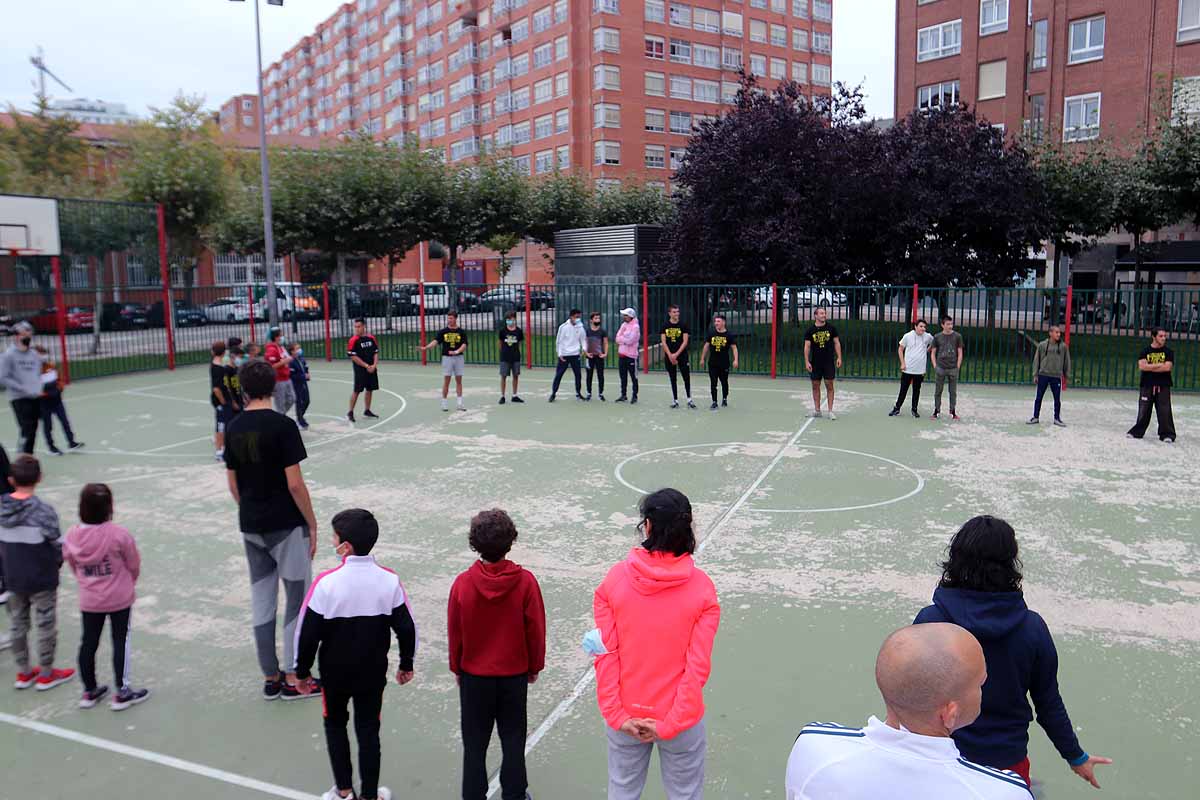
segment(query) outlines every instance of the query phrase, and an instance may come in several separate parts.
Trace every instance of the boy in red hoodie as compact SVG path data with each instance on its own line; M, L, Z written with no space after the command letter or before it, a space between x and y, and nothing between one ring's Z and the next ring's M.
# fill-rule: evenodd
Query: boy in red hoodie
M506 511L495 509L480 512L471 520L469 544L482 558L457 577L450 591L448 609L449 662L459 686L463 748L462 800L485 800L487 793L486 755L493 727L497 727L503 753L500 774L502 800L529 800L524 748L527 730L527 690L545 666L545 611L539 586L533 574L505 558L519 533Z
M84 684L84 691L79 704L81 708L93 708L109 691L107 685L97 685L95 659L106 618L111 618L115 693L110 702L111 710L120 711L149 699L149 689L133 689L129 683L129 628L131 609L135 599L135 585L140 573L140 556L133 538L126 529L113 523L113 496L106 484L89 483L81 491L79 509L81 523L67 532L63 556L78 580L83 632L79 655L79 672Z

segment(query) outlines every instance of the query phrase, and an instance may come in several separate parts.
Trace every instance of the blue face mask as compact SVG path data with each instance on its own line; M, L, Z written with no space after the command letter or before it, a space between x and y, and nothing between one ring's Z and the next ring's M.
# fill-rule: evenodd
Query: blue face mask
M236 365L241 366L248 362L249 359L248 356L243 355L236 359Z
M516 320L514 319L510 319L506 321L506 323L509 328L515 328L516 326Z
M303 354L303 349L298 347L295 352L295 356L300 358Z

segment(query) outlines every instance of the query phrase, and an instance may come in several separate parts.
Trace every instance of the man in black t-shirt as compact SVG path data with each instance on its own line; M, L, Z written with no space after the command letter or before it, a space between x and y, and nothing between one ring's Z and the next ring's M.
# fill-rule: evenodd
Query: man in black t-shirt
M354 321L354 336L348 341L348 354L353 366L354 385L350 401L350 407L347 417L350 422L355 422L354 412L360 392L366 392L364 418L378 418L371 408L373 392L379 390L379 384L377 371L379 350L377 340L370 334L366 332L365 319L359 318Z
M586 344L586 381L587 391L586 398L589 402L592 398L593 376L595 375L598 386L599 399L605 402L604 391L604 380L605 368L609 344L609 333L602 327L600 311L593 311L589 316L589 324L585 330Z
M1176 439L1170 395L1171 391L1174 354L1172 350L1166 347L1167 332L1164 328L1155 327L1150 345L1140 353L1138 364L1141 376L1139 392L1139 407L1137 420L1127 434L1131 438L1142 439L1149 425L1152 412L1157 415L1159 440L1172 444Z
M463 377L465 370L465 351L468 345L467 332L458 326L458 316L456 311L449 311L446 316L446 326L439 331L430 342L420 349L427 350L437 346L441 346L443 375L442 400L442 411L448 411L448 395L451 378L455 378L456 386L457 407L459 411L466 411L463 399Z
M836 328L827 322L827 309L823 306L818 306L814 313L814 322L804 333L804 349L805 365L810 374L814 407L813 417L821 417L821 383L825 384L829 416L832 421L837 419L834 409L836 370L842 367L842 351Z
M311 563L316 547L316 524L310 496L299 466L307 454L296 422L272 409L276 370L265 361L251 361L240 370L239 381L248 400L245 410L227 426L224 457L230 492L238 506L239 524L249 567L251 587L251 615L258 660L265 679L263 699L294 699L312 694L320 685L310 680L307 685L297 689L295 641L295 628L304 597L312 578ZM277 657L275 643L278 582L282 580L285 592L283 672Z
M517 325L517 316L515 311L509 311L505 316L505 326L498 332L500 350L499 355L499 371L501 379L501 397L498 404L505 404L507 376L512 375L512 402L519 404L525 402L519 397L518 387L524 338L523 330Z
M712 399L711 410L718 410L717 387L719 381L722 389L721 407L728 406L729 384L729 368L738 369L738 352L735 336L727 330L726 321L723 315L718 314L714 318L714 328L706 337L699 364L703 368L707 357L709 366L710 390Z
M673 400L671 405L672 409L679 408L677 376L682 375L686 398L688 407L693 409L697 408L691 396L689 352L690 331L687 325L681 321L680 307L672 304L668 310L668 322L661 330L660 341L671 386Z

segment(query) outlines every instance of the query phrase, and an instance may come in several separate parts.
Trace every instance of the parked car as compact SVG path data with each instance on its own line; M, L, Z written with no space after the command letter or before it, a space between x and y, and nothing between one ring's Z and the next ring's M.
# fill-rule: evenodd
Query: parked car
M477 313L483 310L483 308L480 295L469 291L459 290L457 293L457 298L455 306L459 313Z
M247 300L234 297L225 297L217 300L205 306L204 313L209 322L238 322L249 321L251 317L251 307Z
M355 318L365 315L365 301L364 297L358 288L351 286L344 289L345 293L346 313L349 318ZM342 291L336 286L328 286L328 293L331 318L337 319L339 311L338 291ZM310 289L310 296L318 300L318 312L319 315L324 296L324 289L320 287Z
M818 287L811 288L797 288L796 303L799 308L843 306L848 302L845 294ZM772 294L771 287L765 286L755 290L755 307L761 309L772 308ZM791 289L787 287L780 287L779 292L780 303L787 308L791 303Z
M393 316L407 316L419 313L419 308L413 304L413 295L407 287L402 285L395 285L391 291L391 308ZM362 303L362 312L365 316L378 317L384 317L387 313L387 304L388 292L385 288L369 292L365 296Z
M311 294L307 285L295 282L276 281L276 306L280 319L289 320L294 316L298 319L313 319L321 316L320 304ZM256 317L262 319L268 318L269 306L266 295L266 284L255 286L254 291Z
M192 326L204 326L208 321L204 309L188 304L182 300L174 300L173 318L175 326L179 327ZM157 327L164 327L163 301L158 301L150 306L147 311L147 321L150 326Z
M95 316L91 307L77 306L70 306L66 311L66 323L65 328L67 333L86 332L92 331L95 323ZM37 331L44 333L51 333L58 331L57 311L56 307L47 307L28 319Z
M143 329L149 327L147 306L139 303L103 303L100 322L101 331Z
M512 287L501 287L487 291L480 298L480 310L491 311L495 308L523 310L526 303L524 286L514 286ZM530 310L544 310L554 307L554 294L548 291L535 289L530 291Z

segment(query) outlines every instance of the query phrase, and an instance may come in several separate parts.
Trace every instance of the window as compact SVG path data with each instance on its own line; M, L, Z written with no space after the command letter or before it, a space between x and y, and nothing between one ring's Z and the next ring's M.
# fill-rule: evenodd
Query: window
M606 13L615 15L619 14L619 4L618 0L593 0L593 13Z
M741 13L722 11L722 31L727 35L735 36L739 37L743 36L743 21Z
M694 100L698 102L718 103L720 99L720 82L697 79L693 81Z
M553 16L551 8L548 6L535 12L533 16L533 31L536 33L547 30L553 23Z
M832 47L832 36L830 33L814 31L812 35L812 50L817 53L830 54Z
M671 25L686 27L691 27L691 10L690 6L675 3L671 3L669 7L669 20Z
M980 101L1004 97L1006 93L1006 79L1007 65L1006 60L979 64L978 77L977 100Z
M1173 122L1178 123L1194 123L1200 120L1200 76L1176 78L1173 84L1172 107Z
M1101 93L1091 94L1065 98L1063 141L1080 141L1098 138L1100 133L1100 115Z
M831 85L831 67L827 65L813 64L811 72L813 84L827 86Z
M670 133L690 135L692 130L692 115L688 112L670 111Z
M778 58L770 58L769 74L772 79L783 80L786 76L786 60Z
M1030 104L1029 117L1025 122L1025 133L1032 142L1039 143L1044 139L1046 123L1046 95L1041 94L1030 97Z
M599 103L593 106L593 128L620 128L620 105Z
M645 56L648 58L661 61L665 59L665 41L662 37L649 36L645 36Z
M733 70L741 69L742 65L742 54L741 50L727 47L722 47L722 63L723 67Z
M917 93L917 107L921 110L926 110L937 107L943 108L948 106L955 105L959 102L959 96L960 82L956 80L925 86L919 87Z
M1177 41L1182 42L1200 40L1200 0L1180 0Z
M553 86L552 79L548 78L534 84L534 104L550 101L553 97Z
M695 8L693 11L693 26L695 30L705 32L716 33L720 31L720 13L716 10L700 8Z
M803 29L792 29L792 48L799 51L809 51L808 35L808 31Z
M1103 58L1105 31L1105 16L1099 16L1087 19L1074 21L1070 23L1070 47L1068 63L1079 63Z
M780 14L786 14L786 0L770 0L770 5L772 12Z
M563 97L567 95L569 90L569 73L564 72L556 74L555 79L555 97Z
M1035 22L1033 26L1033 47L1030 62L1030 70L1044 70L1048 65L1048 20L1043 19Z
M918 30L917 62L922 62L959 54L961 50L962 19L956 20Z
M758 54L751 54L750 59L750 71L753 75L761 77L766 75L766 57Z
M596 192L601 192L620 187L621 183L620 179L598 178L593 181Z
M813 19L829 22L832 21L832 4L827 0L814 0L813 5Z
M253 126L253 119L251 115L242 115L242 122L243 126Z
M557 165L560 170L566 170L570 168L570 149L569 145L559 146L556 150Z
M680 99L692 99L692 82L690 78L681 76L670 76L670 97Z
M665 4L664 0L645 0L645 20L648 22L656 22L661 23L665 21Z
M554 43L555 53L555 61L567 59L568 55L568 36L561 36L556 39Z
M568 0L557 0L554 4L554 19L556 24L561 24L567 20L568 12ZM482 21L481 20L480 25L486 25L486 22Z
M645 94L653 96L665 96L665 86L666 88L665 76L663 73L649 72L645 72Z
M808 64L804 62L792 62L792 80L801 83L808 83Z
M723 81L721 85L721 97L722 103L730 104L734 104L740 87L738 83Z
M594 163L597 165L620 165L620 143L618 142L600 140L595 142L594 147Z
M665 132L666 114L664 110L647 108L645 112L644 130L651 132Z
M569 109L563 109L556 112L554 116L555 122L555 133L559 134L567 132L569 127Z
M243 110L253 110L253 101L248 99L242 99L242 106Z
M793 16L803 19L807 19L809 16L809 0L792 0L792 12Z
M699 44L693 44L693 64L700 67L719 68L720 64L720 50L718 47Z
M554 150L546 150L536 153L535 158L535 170L537 174L542 174L550 172L554 169Z
M594 67L594 89L620 90L620 76L619 67L611 65L598 65Z
M610 52L615 53L619 52L619 31L614 29L600 27L593 30L593 43L595 52Z
M670 60L675 63L691 64L691 44L685 41L672 39L670 43Z
M671 170L678 170L681 166L686 154L686 147L671 147L669 150L669 166Z
M512 159L513 169L519 174L526 175L530 174L530 156L526 155Z
M753 8L766 10L767 6L767 0L749 0L750 6Z
M787 47L787 29L783 25L773 24L770 27L770 42L772 46L783 47Z
M512 125L512 139L514 144L522 144L531 141L531 123L527 120L523 122ZM528 172L528 164L525 171Z
M767 25L764 21L756 20L750 20L749 27L749 38L751 42L760 43L766 43L767 39Z
M645 168L660 169L665 168L666 156L666 147L659 145L645 145L644 156Z
M513 42L520 42L529 37L529 23L528 19L522 19L512 24L511 29L511 38Z
M980 36L1003 32L1008 30L1008 0L980 0Z
M534 49L533 54L533 65L535 69L547 66L553 62L553 44L548 42Z

